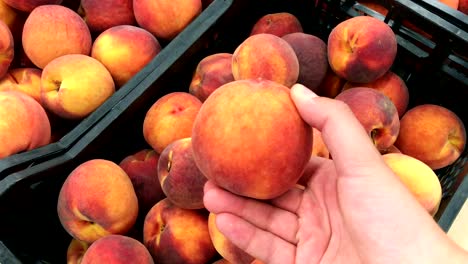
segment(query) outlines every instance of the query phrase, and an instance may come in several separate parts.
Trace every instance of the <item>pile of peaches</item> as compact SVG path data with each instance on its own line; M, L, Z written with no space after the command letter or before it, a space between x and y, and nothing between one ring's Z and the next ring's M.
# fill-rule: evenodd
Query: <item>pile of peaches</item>
M332 159L319 130L309 125L301 118L289 95L289 88L296 83L301 83L319 95L336 99L346 104L360 122L384 160L429 214L434 215L438 210L442 194L441 185L434 170L451 165L465 149L466 133L464 125L454 112L441 106L428 104L408 108L410 91L403 80L391 70L398 48L395 34L387 24L371 16L358 16L343 21L333 28L326 43L316 36L305 33L299 20L292 14L283 12L268 14L258 19L252 27L250 34L232 53L217 53L204 57L193 71L192 80L186 92L171 92L157 99L147 112L142 125L142 133L149 147L130 154L119 162L101 159L92 159L81 164L69 174L62 187L58 198L57 211L62 226L72 237L67 253L68 263L124 263L130 258L140 263L261 263L226 239L215 224L215 216L203 207L203 187L208 179L231 192L255 199L271 199L301 185L307 163L313 157Z
M0 159L46 145L60 138L67 131L63 127L70 123L75 124L93 112L155 57L166 43L170 41L184 29L203 9L201 0L150 1L146 0L83 0L79 1L57 0L0 0L0 143Z

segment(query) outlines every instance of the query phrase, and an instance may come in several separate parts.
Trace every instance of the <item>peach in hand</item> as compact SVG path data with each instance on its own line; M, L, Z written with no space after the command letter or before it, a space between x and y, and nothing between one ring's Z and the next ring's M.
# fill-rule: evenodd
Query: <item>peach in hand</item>
M72 237L87 243L92 243L102 237L112 234L124 234L132 228L136 221L138 214L138 201L131 180L122 168L112 161L101 159L92 159L82 163L73 170L66 178L60 190L57 203L57 211L60 222L63 227Z
M106 101L115 91L115 86L111 75L104 65L97 60L89 56L80 54L67 54L59 57L53 60L43 69L41 77L41 97L44 107L55 114L63 118L70 119L81 119L89 115Z
M290 97L288 87L265 79L250 79L231 82L220 87L208 97L202 106L193 124L192 139L192 147L195 162L202 173L209 179L214 181L217 185L239 195L260 199L269 199L281 195L295 185L310 158L312 149L312 129L301 117Z
M232 61L232 72L235 80L240 80L261 78L277 82L278 83L290 87L297 82L299 75L299 61L294 50L287 41L273 34L262 33L253 35L244 40L234 51Z
M161 153L157 168L158 176L162 189L169 200L177 206L187 209L200 209L204 208L203 199L203 189L207 179L200 171L195 163L193 158L191 138L183 138L175 141L168 145Z
M400 125L397 109L389 97L374 89L366 87L355 87L355 88L342 91L342 92L335 97L335 99L345 102L350 108L356 117L369 135L378 150L383 151L392 146L395 142L399 133Z
M445 107L433 104L424 104L413 107L406 112L401 119L400 124L400 133L394 145L403 153L418 159L425 163L434 170L448 166L454 162L459 158L465 147L466 143L466 129L461 119L453 112Z
M206 210L185 209L175 206L169 199L165 198L152 207L146 216L143 228L143 241L155 260L163 264L179 263L194 264L205 264L215 256L216 251L212 243L208 229L208 216Z
M0 80L0 91L13 90L19 91L24 93L34 98L37 102L41 103L41 80L42 70L35 68L15 68L9 70L5 76Z
M333 28L328 37L328 58L331 68L341 77L348 81L360 83L369 83L383 76L389 70L393 63L396 56L397 48L396 36L390 27L382 21L376 18L369 16L357 16L345 20L341 22Z
M287 34L298 32L303 32L302 26L298 18L294 14L286 12L280 12L274 13L267 14L259 18L254 24L251 31L250 35L253 35L263 33L267 33L282 37Z

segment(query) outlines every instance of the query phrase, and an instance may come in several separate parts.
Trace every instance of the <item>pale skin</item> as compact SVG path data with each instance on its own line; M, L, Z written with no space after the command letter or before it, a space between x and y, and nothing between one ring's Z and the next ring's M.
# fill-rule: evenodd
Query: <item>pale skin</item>
M293 263L373 263L468 263L468 253L452 241L386 165L367 134L349 109L344 103L328 98L318 97L304 86L296 84L291 89L291 97L304 120L312 126L319 129L334 160L313 157L308 164L307 184L304 188L294 188L277 198L267 201L259 201L239 196L217 187L211 180L205 185L204 204L209 211L217 214L216 223L220 231L237 246L264 263L282 264Z

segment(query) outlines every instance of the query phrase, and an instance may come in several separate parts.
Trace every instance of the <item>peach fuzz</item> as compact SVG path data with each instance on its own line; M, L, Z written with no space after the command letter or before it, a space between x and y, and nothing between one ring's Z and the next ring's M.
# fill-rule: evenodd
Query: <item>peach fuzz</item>
M323 80L329 66L327 56L327 50L326 43L322 40L314 35L298 32L285 35L281 37L289 43L295 52L299 62L299 74L297 82L302 84L312 90L315 91Z
M81 119L89 115L107 100L115 91L114 82L111 75L104 65L97 60L89 56L80 54L67 54L59 57L53 60L43 69L41 77L41 99L44 107L60 117L68 119Z
M57 211L60 222L63 227L72 237L87 243L92 243L102 237L112 234L124 234L132 228L136 221L138 213L138 201L130 179L123 169L122 169L115 163L111 161L102 159L93 159L84 162L77 166L66 178L60 190L57 203Z
M236 194L259 199L270 199L280 195L295 185L311 155L312 147L312 129L301 117L290 97L288 87L266 79L251 79L231 82L222 86L212 93L203 104L193 124L192 139L192 147L195 162L203 174L220 186Z
M193 158L191 138L183 138L175 141L168 145L161 153L157 168L158 176L162 190L163 190L169 200L177 206L187 209L200 209L204 208L203 199L204 192L203 189L207 179L200 171L195 163Z
M442 197L442 188L439 180L436 174L428 165L417 159L401 153L390 153L382 155L384 161L398 177L424 208L433 216L437 213Z
M53 4L59 5L61 4L63 0L1 0L5 3L11 7L24 12L30 12L34 9L42 5L55 5Z
M208 216L206 210L184 209L176 206L166 198L157 203L148 213L145 219L143 229L143 240L146 247L148 248L154 259L163 264L168 263L204 264L211 260L217 254L211 240L208 229Z
M234 81L234 78L232 72L232 53L215 53L205 57L198 63L189 86L189 92L198 98L203 103L209 95L216 89L220 87L220 86L229 82Z
M14 49L14 41L12 33L9 27L4 22L0 20L0 78L1 78L6 74L9 69L14 57L15 52Z
M382 93L374 89L366 87L355 87L355 88L342 91L342 92L335 97L335 99L345 102L350 108L356 117L369 135L377 149L380 151L384 151L393 145L399 133L400 127L400 123L396 107L390 99Z
M208 227L210 236L213 244L216 250L223 258L228 263L249 264L253 262L255 258L250 255L235 245L223 235L216 225L216 214L212 213L209 213L208 220Z
M91 51L91 56L101 62L110 72L115 82L116 86L121 87L126 83L136 74L140 71L161 51L161 47L157 39L148 31L138 27L130 25L118 25L110 28L104 31L94 40Z
M261 33L253 35L244 40L235 50L233 54L232 67L233 76L235 80L240 80L261 78L277 82L278 83L290 87L297 82L299 75L299 61L294 50L289 43L280 37L272 34Z
M81 264L101 263L116 264L125 264L130 262L141 264L153 264L154 261L147 248L139 241L133 238L127 236L111 234L111 235L106 236L99 239L90 245L88 249L83 256Z
M202 11L202 0L133 0L134 15L139 26L149 31L159 39L166 41L172 40L174 38L192 22Z
M14 90L22 92L34 98L37 102L41 103L41 78L42 70L35 68L13 68L15 69L10 69L2 79L0 79L0 91Z
M131 181L138 199L139 209L139 215L144 217L151 207L159 201L165 198L165 195L158 180L157 168L160 155L151 149L143 149L128 155L122 159L119 165L127 174Z
M363 87L361 86L372 88L377 90L389 97L396 107L398 112L400 119L406 111L409 103L409 91L404 81L396 74L391 71L389 71L381 77L374 81L369 83L362 84L358 83L346 82L343 87L343 91L344 90L354 87Z
M145 116L143 124L143 134L146 141L157 153L161 153L169 144L178 139L189 137L191 137L193 124L202 104L200 100L188 92L172 92L159 98L148 110Z
M345 20L341 22L333 28L328 37L328 60L331 67L338 75L348 81L362 83L369 83L383 76L391 67L396 56L397 48L396 36L390 27L382 21L376 18L369 16L356 16Z
M67 264L80 264L82 261L83 256L86 251L89 247L89 244L85 242L72 238L72 239L67 249L67 253L66 257L67 259Z
M259 18L254 24L251 30L250 35L260 34L261 33L267 33L282 37L287 34L298 32L304 32L300 21L294 14L286 12L279 12L277 13L273 13L267 14Z
M16 91L0 91L0 159L7 157L20 152L34 149L49 144L51 139L51 126L47 114L42 106L31 97L23 93Z
M118 25L137 25L133 11L133 0L81 0L77 11L87 24L91 32L101 32Z
M422 104L414 107L408 110L403 116L400 121L400 133L394 145L403 153L418 159L425 163L434 170L445 167L453 163L460 156L464 149L466 144L466 130L462 120L452 111L442 106L431 104Z
M66 7L59 5L43 5L34 9L27 18L24 24L22 38L22 44L25 52L29 59L39 68L43 69L49 62L58 57L68 54L78 54L89 55L92 43L91 35L88 27L82 18L74 11Z

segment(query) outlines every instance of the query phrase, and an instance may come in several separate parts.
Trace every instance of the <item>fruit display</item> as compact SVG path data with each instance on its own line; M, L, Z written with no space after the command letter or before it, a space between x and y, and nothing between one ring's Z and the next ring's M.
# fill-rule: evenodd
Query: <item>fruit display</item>
M6 1L0 0L0 51L2 58L0 65L0 91L16 90L32 97L45 109L49 120L51 135L47 143L26 148L9 144L9 149L1 152L9 155L0 157L0 178L64 151L101 118L111 107L139 84L158 65L163 63L169 58L156 56L179 34L206 10L201 0L184 0L177 3L165 0L154 3L129 0L77 1L36 0ZM187 7L187 13L185 21L169 19L174 15L174 8L182 6ZM170 36L162 36L150 31L148 25L166 30ZM152 20L154 16L147 17L147 13L155 10L164 15L158 19L157 26ZM13 134L19 132L5 126L1 128L0 133ZM187 48L179 44L178 49ZM167 53L175 48L169 47ZM30 110L29 115L36 115ZM30 129L25 126L22 130Z
M302 83L319 95L343 101L360 121L385 162L436 222L455 189L455 182L464 176L458 172L467 164L466 127L468 117L460 103L468 99L465 82L448 70L452 65L430 67L425 64L433 57L421 57L423 52L396 20L398 14L417 9L396 0L391 24L369 14L363 15L360 4L353 0L351 9L334 1L302 1L261 0L249 1L217 0L208 2L213 14L186 34L174 37L177 26L170 30L157 26L163 18L150 13L151 6L166 6L169 2L159 1L139 1L137 21L145 21L161 44L161 54L172 58L172 62L152 72L124 96L66 151L28 168L8 175L0 181L0 240L12 254L23 262L84 263L98 261L121 263L122 255L146 263L262 263L230 243L217 228L214 215L205 209L203 203L203 187L208 179L234 193L256 199L269 200L293 188L301 188L313 172L307 162L313 157L333 159L319 129L309 125L301 118L289 95L289 88L296 83ZM103 42L118 42L137 32L132 29L103 36ZM199 11L200 6L188 4L179 10L182 24ZM99 49L110 65L118 62L133 64L117 59L126 48L122 46L114 53ZM443 34L447 38L453 37L451 32L419 24L416 19L414 25L432 35ZM187 44L175 57L164 53L164 42L173 39L167 46ZM55 106L65 115L75 114L75 108L56 102ZM116 79L128 72L116 67L106 78ZM453 49L446 48L449 56L461 51L456 44ZM153 40L153 47L145 46L147 54L159 49ZM49 243L39 243L30 237L48 238ZM46 66L42 71L52 73Z

